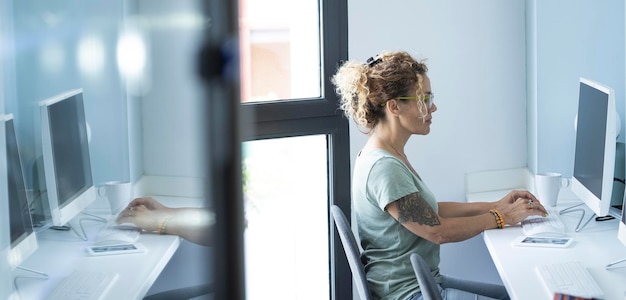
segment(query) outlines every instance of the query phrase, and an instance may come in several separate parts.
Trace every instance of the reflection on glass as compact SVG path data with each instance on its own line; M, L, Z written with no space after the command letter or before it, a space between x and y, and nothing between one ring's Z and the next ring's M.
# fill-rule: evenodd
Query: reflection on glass
M106 57L105 46L102 40L96 35L82 37L79 42L77 52L77 64L83 74L90 75L94 75L101 74L104 70L104 66L106 62Z
M38 63L43 71L50 74L55 74L62 71L66 64L66 54L64 49L60 42L54 40L50 40L45 42L44 46L38 53Z
M243 174L247 227L245 233L245 258L246 292L247 300L283 299L287 300L310 299L327 299L329 295L328 243L327 154L326 135L310 136L243 142Z
M317 97L321 96L320 64L319 8L317 0L239 0L240 20L241 90L242 102L255 102Z

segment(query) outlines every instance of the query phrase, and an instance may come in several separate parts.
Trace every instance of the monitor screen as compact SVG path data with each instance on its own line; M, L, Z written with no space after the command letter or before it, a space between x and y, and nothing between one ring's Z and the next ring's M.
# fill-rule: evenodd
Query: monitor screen
M62 94L42 102L42 147L47 194L53 225L63 226L95 200L95 191L93 185L90 158L86 120L84 111L83 92L79 89Z
M7 171L10 229L10 236L11 248L9 252L9 261L13 266L17 266L37 249L37 242L36 235L33 229L33 225L30 211L27 191L25 186L24 177L15 129L12 114L4 117L5 132L6 140Z
M577 117L574 168L571 190L598 216L608 215L611 201L614 177L617 129L615 125L616 121L616 112L613 89L581 77L579 87L578 112Z

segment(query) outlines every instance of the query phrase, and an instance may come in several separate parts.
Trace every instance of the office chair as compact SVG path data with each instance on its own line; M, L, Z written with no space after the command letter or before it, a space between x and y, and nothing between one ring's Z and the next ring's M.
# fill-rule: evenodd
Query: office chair
M368 300L372 299L367 284L367 280L365 274L364 267L360 260L360 250L355 237L351 229L351 227L343 211L336 205L331 205L331 214L333 218L345 252L353 277L359 296L361 300Z
M440 293L436 283L430 269L425 261L420 255L416 253L411 253L410 260L417 278L422 294L423 298L426 300L442 300L442 297Z
M359 296L361 300L368 300L372 299L367 284L367 280L365 274L364 267L360 260L360 250L350 225L343 211L336 205L331 205L331 214L333 218L343 246L353 277ZM440 300L442 299L437 286L428 266L421 256L414 252L411 256L411 262L419 284L421 288L424 300Z

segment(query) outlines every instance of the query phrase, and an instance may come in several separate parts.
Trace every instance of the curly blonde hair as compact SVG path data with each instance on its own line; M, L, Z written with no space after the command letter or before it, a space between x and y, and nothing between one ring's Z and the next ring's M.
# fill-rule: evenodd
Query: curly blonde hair
M336 92L340 97L340 106L347 118L352 118L357 124L371 131L385 116L385 110L384 103L390 99L408 95L412 88L416 88L418 95L424 95L422 84L424 76L428 70L424 62L415 60L411 55L403 51L396 52L383 52L377 56L369 59L366 63L355 61L347 61L340 66L337 72L331 79L336 88ZM419 101L424 107L420 109L427 115L428 111L423 102Z

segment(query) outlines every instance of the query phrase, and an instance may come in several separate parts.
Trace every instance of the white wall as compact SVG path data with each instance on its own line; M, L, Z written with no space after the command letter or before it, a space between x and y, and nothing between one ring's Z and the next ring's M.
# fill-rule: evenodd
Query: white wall
M203 118L204 109L203 103L206 99L204 88L197 75L197 52L202 41L203 22L201 0L136 0L136 12L140 19L147 38L150 63L149 77L140 97L130 99L129 110L141 115L140 124L132 123L133 132L143 140L131 142L132 155L141 162L136 161L131 165L132 175L135 179L142 178L144 192L148 194L187 196L199 197L203 194L202 181L206 167L204 157L208 155L203 132L206 128ZM204 269L207 265L206 258L213 249L183 241L174 256L148 292L148 295L162 291L205 283L212 280L211 273Z
M624 141L624 113L625 51L624 0L591 1L593 0L547 1L528 0L530 6L535 7L535 12L531 16L534 28L530 30L528 51L530 67L534 71L529 74L529 85L534 86L536 91L528 97L532 115L536 115L536 128L529 131L529 141L536 145L536 154L529 157L529 165L532 170L539 172L561 172L567 177L571 177L573 172L574 150L575 141L574 120L577 110L579 77L585 77L605 84L615 89L617 110L622 120L622 133L618 141Z
M431 133L427 136L414 136L404 149L413 165L441 201L465 201L464 175L469 172L498 169L525 167L527 154L526 139L525 2L490 0L460 1L448 0L388 1L383 4L374 0L349 1L349 58L364 60L382 50L406 50L418 58L426 58L438 110L433 115ZM446 274L494 282L500 281L494 266L481 238L477 237L465 242L443 245L441 270ZM351 125L351 150L352 160L368 138Z
M197 61L199 45L202 41L203 21L200 1L196 0L175 1L165 0L138 0L138 13L142 18L148 41L151 64L150 87L142 97L141 107L143 140L143 175L183 178L192 180L202 178L206 167L203 158L207 155L204 143L203 130L205 129L203 117L203 102L206 98L197 71Z

